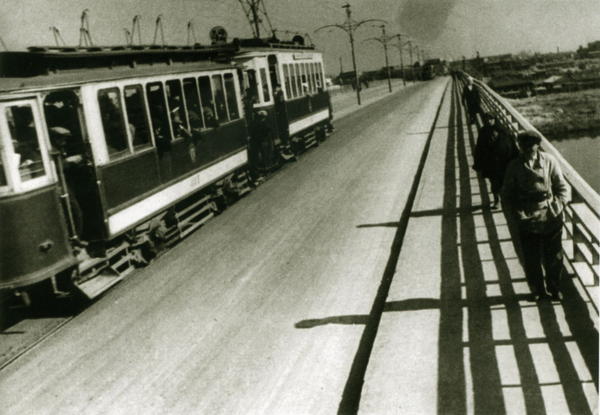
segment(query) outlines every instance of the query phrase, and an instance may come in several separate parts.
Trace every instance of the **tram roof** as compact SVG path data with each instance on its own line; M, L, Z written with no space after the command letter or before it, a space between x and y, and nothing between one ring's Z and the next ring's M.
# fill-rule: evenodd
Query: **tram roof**
M10 77L0 78L0 91L5 93L36 90L41 89L52 89L56 88L82 85L88 83L127 79L133 79L143 77L168 75L199 71L206 71L233 68L232 64L226 63L208 62L201 62L145 65L133 68L125 66L110 68L101 68L66 70L55 73L30 77Z
M254 54L252 55L263 54L267 54L275 52L300 53L302 52L309 53L320 53L315 49L314 45L308 45L301 43L290 41L284 41L273 38L263 39L252 38L248 39L234 39L233 44L238 45L239 49L238 53L245 55Z
M164 75L189 71L218 69L232 67L231 59L238 48L234 45L222 45L210 47L174 47L164 48L148 47L122 48L98 47L85 49L77 48L32 48L27 52L0 52L0 91L29 90L39 88L49 88L55 86L75 85L85 83L155 75Z

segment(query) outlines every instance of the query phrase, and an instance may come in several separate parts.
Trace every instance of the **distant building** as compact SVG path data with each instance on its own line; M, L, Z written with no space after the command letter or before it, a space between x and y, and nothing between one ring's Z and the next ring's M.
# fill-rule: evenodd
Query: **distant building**
M600 41L596 41L592 42L589 42L586 48L580 47L577 52L577 56L581 59L591 59L600 58Z

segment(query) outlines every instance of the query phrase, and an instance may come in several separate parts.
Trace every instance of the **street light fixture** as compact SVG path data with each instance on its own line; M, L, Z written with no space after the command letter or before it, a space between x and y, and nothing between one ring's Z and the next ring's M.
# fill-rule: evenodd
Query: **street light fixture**
M316 29L315 32L328 28L338 28L344 30L348 34L351 48L352 61L355 77L355 84L356 88L358 105L361 105L360 92L360 87L355 55L354 42L354 31L363 24L370 22L386 22L380 19L369 19L358 21L352 19L351 15L350 4L347 3L341 7L346 9L346 21L341 24L333 24L322 26Z

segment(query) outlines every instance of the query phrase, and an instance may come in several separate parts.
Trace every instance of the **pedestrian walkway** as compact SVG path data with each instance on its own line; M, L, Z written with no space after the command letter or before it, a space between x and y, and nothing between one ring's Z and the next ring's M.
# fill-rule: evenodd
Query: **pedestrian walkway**
M442 105L400 252L395 272L370 356L360 399L360 413L443 414L483 413L581 414L598 413L598 345L597 318L579 294L576 281L568 276L563 282L564 301L560 302L528 302L529 291L506 218L502 212L489 210L490 197L484 181L471 168L473 162L471 152L476 139L476 128L465 125L465 117L455 91L449 89Z

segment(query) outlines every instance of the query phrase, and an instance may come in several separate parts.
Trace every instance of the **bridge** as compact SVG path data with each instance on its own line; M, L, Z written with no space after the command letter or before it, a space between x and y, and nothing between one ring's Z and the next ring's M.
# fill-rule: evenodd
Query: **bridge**
M528 302L529 291L519 257L514 227L501 210L489 210L490 195L483 179L472 170L472 152L477 136L476 126L467 124L459 96L463 77L395 87L397 92L376 99L377 90L368 91L364 107L353 106L344 94L334 98L337 131L318 148L310 151L152 264L121 283L54 334L3 369L0 379L0 398L4 413L76 413L329 414L598 413L598 323L599 197L545 139L543 149L556 155L575 195L567 211L563 245L566 254L562 301ZM484 84L478 83L486 110L494 112L512 132L531 127L527 120Z

